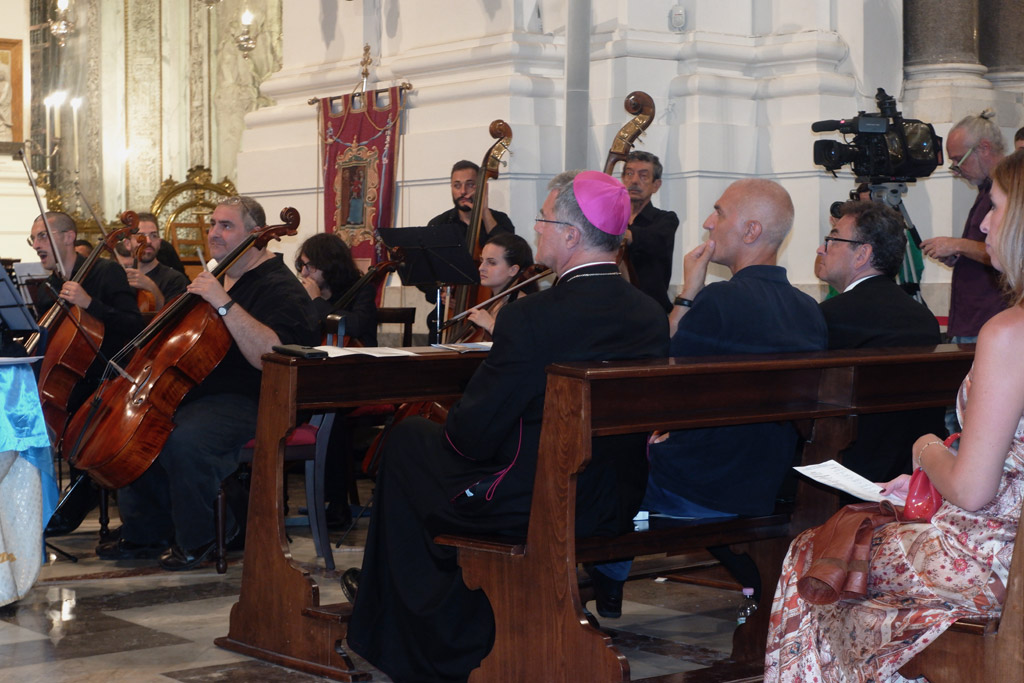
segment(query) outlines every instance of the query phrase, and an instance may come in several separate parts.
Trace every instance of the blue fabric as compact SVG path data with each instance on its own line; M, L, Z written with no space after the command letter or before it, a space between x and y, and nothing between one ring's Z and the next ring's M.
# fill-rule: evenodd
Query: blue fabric
M35 376L28 362L14 365L0 366L0 391L4 397L2 414L0 414L0 452L15 451L39 470L42 484L42 524L46 525L57 506L59 495L54 473L51 446L42 412Z
M777 492L794 458L798 437L792 424L776 422L673 431L667 440L649 447L650 472L648 486L669 492L703 507L741 515L769 514L774 508ZM777 266L757 265L739 270L729 281L709 284L695 298L691 310L683 317L671 342L672 356L694 356L809 351L826 349L827 327L816 300L789 285L785 269Z

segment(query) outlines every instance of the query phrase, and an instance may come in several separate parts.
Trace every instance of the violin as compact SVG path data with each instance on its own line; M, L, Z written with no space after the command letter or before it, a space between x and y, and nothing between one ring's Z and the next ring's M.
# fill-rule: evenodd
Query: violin
M120 488L137 479L157 457L174 427L173 417L182 399L216 367L231 347L232 338L225 324L213 307L196 294L184 293L164 307L150 324L117 355L135 351L123 374L105 381L72 418L65 434L66 456L72 465L87 472L96 481L107 488ZM220 278L249 248L263 249L270 240L297 233L300 218L297 209L287 208L280 213L283 224L253 231L217 265L212 274Z
M470 315L472 311L483 309L493 316L502 306L515 298L513 295L542 279L552 274L552 270L546 266L536 263L520 270L505 289L488 299L453 317L440 326L438 330L444 330ZM491 336L485 329L476 327L471 329L453 343L472 343L482 341L490 341Z
M29 355L35 355L43 335L49 340L41 365L38 383L45 423L55 434L55 449L59 450L68 417L68 406L75 387L84 379L89 368L97 358L104 334L104 324L77 306L69 306L58 297L54 304L38 321L41 332L32 334L25 345ZM96 246L70 281L81 283L96 264L104 247L112 252L116 243L138 230L138 215L127 210L120 217L125 226L111 232Z
M627 96L624 102L625 111L633 116L618 132L610 147L603 172L612 176L618 162L625 162L636 140L646 131L653 119L655 112L655 106L651 97L643 91L634 91ZM637 283L637 278L628 254L627 244L623 243L620 247L617 258L617 262L623 275L630 283Z
M498 177L502 156L509 148L512 138L511 127L504 120L497 119L490 124L489 133L497 141L490 146L480 166L467 238L467 246L475 262L479 265L481 249L479 243L479 239L483 215L483 200L488 179ZM462 285L455 287L455 292L446 309L446 316L450 318L467 310L470 306L488 298L489 293L485 287L477 285ZM469 323L464 323L449 330L443 338L446 343L466 335Z

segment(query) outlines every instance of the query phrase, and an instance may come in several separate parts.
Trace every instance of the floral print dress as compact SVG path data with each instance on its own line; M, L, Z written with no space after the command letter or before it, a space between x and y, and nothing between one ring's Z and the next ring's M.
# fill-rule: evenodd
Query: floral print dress
M972 513L945 501L929 523L891 523L874 530L867 598L817 606L801 601L796 583L810 565L813 543L808 531L795 538L784 562L772 609L766 655L765 682L782 681L881 683L904 681L897 671L959 618L986 616L1001 611L1024 492L1024 420L1022 416L1004 466L998 493L990 504ZM969 374L958 393L957 412L962 415L970 385Z

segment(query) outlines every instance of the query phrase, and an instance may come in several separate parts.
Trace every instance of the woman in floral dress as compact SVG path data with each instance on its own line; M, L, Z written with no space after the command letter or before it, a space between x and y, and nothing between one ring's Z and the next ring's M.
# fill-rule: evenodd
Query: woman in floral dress
M981 224L992 265L1003 274L1011 307L992 318L980 331L973 367L960 389L957 405L963 428L958 454L948 450L937 435L929 434L918 439L911 454L914 466L923 468L945 501L929 523L891 523L874 530L867 597L818 606L807 603L798 594L797 581L809 568L814 545L808 531L795 539L788 553L773 603L766 654L765 681L852 682L875 683L904 681L898 670L959 618L991 615L1001 611L1024 492L1024 272L1024 151L1006 157L993 171L992 209ZM884 485L885 492L907 493L908 474Z

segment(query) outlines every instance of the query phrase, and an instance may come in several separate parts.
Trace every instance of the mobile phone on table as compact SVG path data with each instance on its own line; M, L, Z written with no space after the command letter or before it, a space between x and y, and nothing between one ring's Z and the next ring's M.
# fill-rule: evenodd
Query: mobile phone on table
M321 358L326 358L328 355L327 351L315 347L296 344L287 344L283 345L274 345L272 348L274 352L297 357L310 359Z

